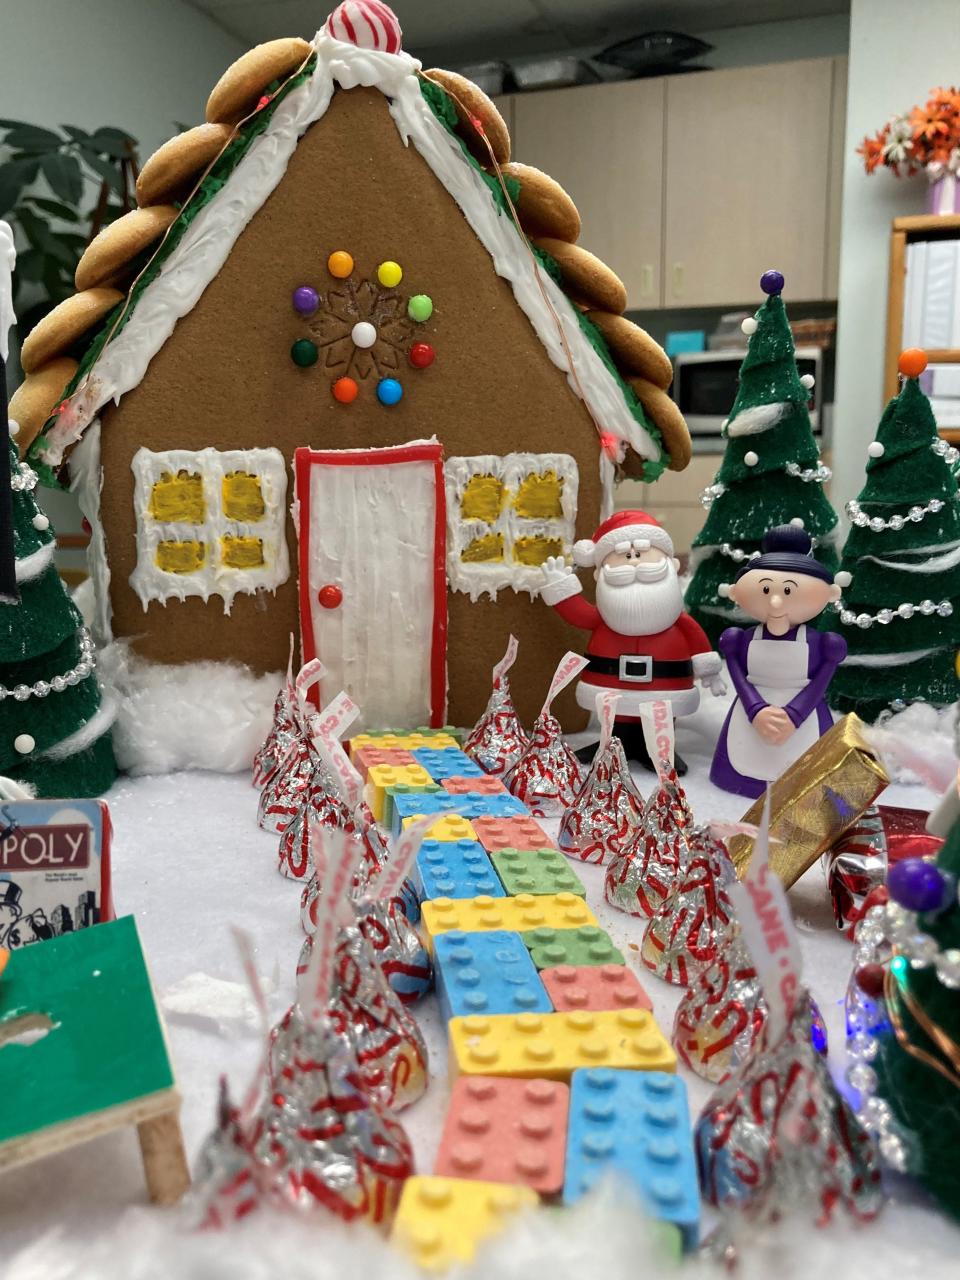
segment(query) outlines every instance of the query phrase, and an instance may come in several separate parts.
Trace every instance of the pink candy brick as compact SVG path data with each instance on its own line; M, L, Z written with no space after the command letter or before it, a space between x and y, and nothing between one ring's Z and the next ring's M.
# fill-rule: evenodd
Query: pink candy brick
M541 969L540 977L557 1012L590 1011L611 1011L627 1008L643 1009L652 1012L652 1003L633 971L623 965L607 964L598 967L563 965Z
M448 793L458 795L471 795L476 794L483 795L506 794L507 790L500 779L492 776L483 777L449 777L441 780L441 785Z
M532 817L520 817L500 818L484 816L473 820L476 837L488 853L505 849L534 850L550 847L555 848L555 843Z
M547 1196L559 1193L563 1184L570 1090L566 1084L548 1080L461 1076L454 1084L435 1166L436 1175L525 1186Z
M376 765L384 765L401 766L414 765L418 763L411 751L402 749L376 747L369 744L358 749L353 756L353 762L365 782L369 768Z

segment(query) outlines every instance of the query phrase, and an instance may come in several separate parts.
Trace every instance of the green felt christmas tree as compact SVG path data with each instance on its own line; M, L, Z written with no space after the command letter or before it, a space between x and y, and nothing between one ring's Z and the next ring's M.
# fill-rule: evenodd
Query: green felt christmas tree
M842 553L840 584L843 589L839 615L832 615L831 625L847 639L848 657L835 675L829 693L831 703L841 712L853 711L871 722L888 707L896 711L917 700L943 706L953 703L960 692L955 665L960 639L960 505L954 465L957 453L939 438L932 410L917 381L927 362L922 352L911 350L901 355L902 389L883 412L875 441L869 447L865 486L847 509L852 527Z
M719 592L744 560L759 552L762 535L776 525L799 521L812 537L815 557L832 570L838 565L831 535L838 520L821 487L831 473L821 462L808 414L809 387L797 372L794 344L782 299L783 277L778 271L766 271L759 284L768 297L752 319L744 320L743 329L749 336L748 350L740 369L738 393L723 433L727 442L723 460L712 486L703 494L710 511L701 532L694 541L691 563L695 571L686 593L686 606L714 643L728 625L748 625L751 620Z
M876 1039L878 1053L873 1065L877 1075L877 1094L889 1105L902 1136L905 1165L951 1214L960 1219L960 1168L956 1159L960 1137L960 907L955 886L960 872L960 823L954 823L933 865L911 858L890 872L890 891L896 903L919 912L917 927L906 947L911 954L893 957L886 992L887 1022ZM937 900L946 909L924 913L922 909ZM916 964L917 950L924 952L922 964Z
M10 442L13 521L13 541L19 601L0 599L0 773L32 785L39 796L74 797L98 795L110 786L116 775L110 730L111 709L103 705L94 666L93 644L53 564L54 536L48 520L34 500L37 474L19 459L15 446Z

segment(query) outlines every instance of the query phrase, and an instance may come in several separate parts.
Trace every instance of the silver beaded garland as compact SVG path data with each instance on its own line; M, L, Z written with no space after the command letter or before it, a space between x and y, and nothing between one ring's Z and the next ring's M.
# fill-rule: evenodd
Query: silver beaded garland
M11 689L0 684L0 702L10 696L20 703L34 696L41 698L48 696L52 692L62 692L68 687L74 686L88 677L94 670L94 647L92 639L86 629L82 628L79 633L80 658L75 667L64 673L52 677L50 681L39 680L31 686L20 684Z
M846 503L846 511L851 523L858 527L869 527L872 532L878 533L888 529L901 530L907 521L918 523L929 514L935 514L942 510L945 504L941 499L933 498L924 507L916 506L911 507L906 515L895 515L886 520L878 516L870 516L862 510L858 501L854 499Z
M700 497L701 504L706 508L710 507L714 501L726 492L726 486L718 482L709 486L702 491Z
M11 489L16 492L32 491L38 483L38 475L25 462L19 462L16 474L11 475Z
M785 465L785 473L793 478L797 478L804 482L814 482L823 483L830 480L833 474L830 468L820 460L815 468L803 469L797 463L789 462Z
M909 621L917 612L923 616L931 616L935 614L943 618L949 618L953 612L953 604L948 598L937 603L927 599L917 605L907 602L902 603L894 609L886 608L882 609L875 615L864 613L857 614L852 611L839 606L841 623L848 626L855 625L866 630L877 623L887 625L897 617Z

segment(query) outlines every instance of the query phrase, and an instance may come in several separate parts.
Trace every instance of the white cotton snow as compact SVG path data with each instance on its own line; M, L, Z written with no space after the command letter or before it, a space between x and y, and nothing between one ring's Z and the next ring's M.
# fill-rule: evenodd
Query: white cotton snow
M118 640L105 647L98 656L98 673L107 691L114 693L120 706L114 730L114 744L119 768L134 775L164 773L191 768L230 773L247 770L270 728L274 702L283 678L280 672L257 676L240 664L201 662L171 665L148 662L134 655L126 643Z
M891 780L897 782L921 782L935 792L942 792L954 783L958 766L955 736L957 717L957 706L939 709L925 703L915 703L880 724L865 727L864 737L877 753Z

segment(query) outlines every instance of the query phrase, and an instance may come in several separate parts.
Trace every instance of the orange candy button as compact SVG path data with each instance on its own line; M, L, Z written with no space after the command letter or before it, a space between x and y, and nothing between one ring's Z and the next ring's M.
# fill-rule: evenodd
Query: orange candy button
M345 376L337 379L332 386L332 392L335 399L342 404L347 404L351 403L356 399L359 390L358 385L354 379Z
M354 268L354 260L348 252L340 250L330 254L327 263L329 273L336 278L341 279L349 277Z

